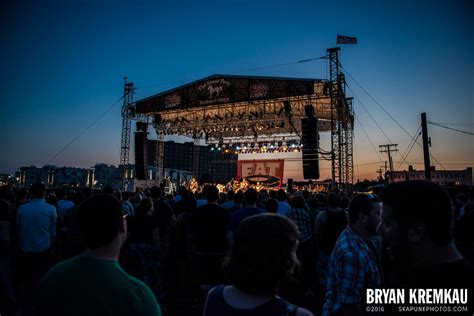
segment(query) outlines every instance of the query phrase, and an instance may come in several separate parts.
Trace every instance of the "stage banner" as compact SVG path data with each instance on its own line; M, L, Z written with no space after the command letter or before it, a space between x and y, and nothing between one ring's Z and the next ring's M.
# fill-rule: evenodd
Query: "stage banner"
M284 163L284 159L279 159L275 160L239 160L237 170L237 179L262 175L263 176L270 176L278 178L280 181L283 179Z

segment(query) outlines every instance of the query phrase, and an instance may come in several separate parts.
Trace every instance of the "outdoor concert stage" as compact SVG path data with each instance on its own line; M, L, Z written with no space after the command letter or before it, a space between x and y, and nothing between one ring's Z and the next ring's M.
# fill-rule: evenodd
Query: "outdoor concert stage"
M196 81L146 98L133 103L134 120L152 125L158 136L158 142L163 143L164 135L182 135L194 139L196 146L203 140L210 146L224 153L238 154L238 177L261 175L273 176L285 181L289 178L300 180L308 179L315 180L319 178L319 159L335 160L352 159L352 126L353 116L350 102L346 98L339 81L333 82L329 80L225 75L213 75ZM323 152L319 146L319 132L331 132L331 147L338 146L337 152ZM162 170L163 146L157 146L157 170ZM339 163L340 173L353 172ZM349 158L346 154L347 144L351 145ZM337 133L337 145L333 136ZM193 165L193 173L199 166ZM199 161L194 154L193 161Z

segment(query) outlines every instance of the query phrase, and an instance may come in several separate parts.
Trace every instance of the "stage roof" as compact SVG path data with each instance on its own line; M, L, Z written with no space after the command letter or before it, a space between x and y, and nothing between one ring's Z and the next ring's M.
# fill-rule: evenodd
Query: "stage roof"
M209 138L219 139L233 137L254 137L254 135L272 135L285 133L297 136L301 131L301 119L307 116L305 110L309 105L313 108L315 116L319 119L318 127L319 131L328 131L331 126L331 120L338 120L336 111L331 112L330 83L323 79L227 75L216 74L151 96L134 102L135 114L153 117L155 130L161 134L176 134L189 136L203 133Z

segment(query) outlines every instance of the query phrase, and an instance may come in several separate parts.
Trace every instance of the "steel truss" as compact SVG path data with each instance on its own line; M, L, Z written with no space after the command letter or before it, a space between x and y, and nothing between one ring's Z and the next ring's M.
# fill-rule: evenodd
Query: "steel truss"
M338 54L340 47L328 49L329 59L329 73L331 105L331 148L332 178L333 188L338 188L347 191L353 182L353 135L354 115L352 107L352 98L346 98L345 93L345 76L340 71Z
M154 117L153 125L162 142L164 135L181 135L193 138L195 143L193 173L198 170L198 144L200 139L205 139L206 143L234 147L244 143L262 143L270 144L299 142L301 135L301 119L306 117L305 107L311 105L318 120L318 132L331 131L332 179L334 186L343 189L353 182L353 121L352 100L345 97L345 79L339 68L338 54L339 48L328 49L330 76L329 80L278 78L262 78L248 77L248 80L267 80L268 84L267 97L253 100L249 98L249 84L238 80L245 80L246 78L222 75L215 75L198 81L136 102L136 111L139 116ZM233 81L233 84L223 88L221 96L227 93L228 101L220 103L220 99L210 99L215 91L203 97L196 92L199 88L210 86L210 82L221 82L225 80ZM162 151L157 157L158 171L162 172Z
M124 78L125 81L124 88L123 102L121 114L122 118L121 148L120 157L120 165L129 165L130 147L131 118L135 115L133 112L134 108L132 107L134 90L134 83L127 83L126 80L128 78Z

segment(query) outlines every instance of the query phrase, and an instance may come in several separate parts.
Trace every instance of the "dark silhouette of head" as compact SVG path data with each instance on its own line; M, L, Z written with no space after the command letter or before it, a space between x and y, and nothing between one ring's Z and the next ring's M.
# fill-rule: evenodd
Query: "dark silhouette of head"
M378 196L371 194L356 194L351 200L348 207L349 219L349 224L354 225L360 224L369 234L375 233L379 224L380 220L380 200Z
M30 191L31 197L34 199L40 199L44 198L45 192L45 185L42 183L36 183L31 186Z
M244 194L244 199L247 206L250 205L254 205L257 203L258 195L257 191L255 189L251 188L248 188Z
M267 210L267 212L271 213L276 214L278 210L278 204L277 200L270 198L272 199L268 199L266 204Z
M279 189L277 192L277 200L281 202L284 201L286 201L287 197L287 196L286 192L282 189Z
M396 183L388 185L381 193L381 198L384 205L384 215L390 217L386 219L393 221L398 227L401 233L407 233L415 225L423 225L427 237L437 244L444 244L452 242L452 232L453 210L451 200L448 194L438 185L428 181L415 180Z
M122 204L114 195L100 193L87 198L79 207L79 222L80 228L85 244L88 248L93 249L108 245L121 233L126 233L126 227L124 223Z
M287 218L276 214L262 214L249 217L245 219L240 223L234 236L234 241L231 252L225 263L225 267L229 277L230 282L239 289L246 292L257 294L275 294L277 290L279 283L284 277L292 273L294 269L298 264L296 254L298 230L295 224Z
M218 187L213 186L209 186L207 189L206 193L206 197L208 202L217 202L217 201L219 197L219 192L217 188Z

